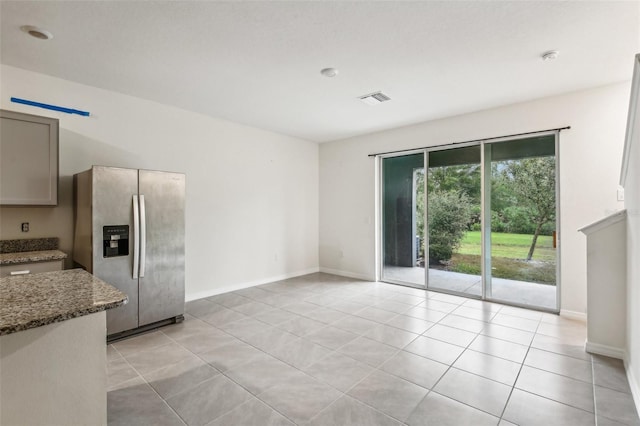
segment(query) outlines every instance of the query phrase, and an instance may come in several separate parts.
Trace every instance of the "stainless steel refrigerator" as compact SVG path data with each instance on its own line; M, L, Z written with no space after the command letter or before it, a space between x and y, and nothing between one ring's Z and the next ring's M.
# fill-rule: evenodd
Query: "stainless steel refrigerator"
M107 334L110 340L173 322L180 322L184 317L185 247L185 174L98 166L94 166L87 171L74 175L74 207L75 226L73 256L74 262L99 278L116 287L128 295L129 301L126 305L107 311Z

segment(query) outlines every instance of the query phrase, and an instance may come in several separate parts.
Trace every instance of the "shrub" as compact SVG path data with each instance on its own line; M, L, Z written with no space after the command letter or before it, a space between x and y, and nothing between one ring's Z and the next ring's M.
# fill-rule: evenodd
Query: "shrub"
M429 197L429 259L430 263L436 263L451 259L452 254L458 247L467 229L471 212L471 204L469 198L466 194L455 191L434 191Z
M506 232L510 233L525 234L533 234L535 231L536 224L531 221L531 213L530 209L518 206L511 206L504 209L503 215L504 213Z

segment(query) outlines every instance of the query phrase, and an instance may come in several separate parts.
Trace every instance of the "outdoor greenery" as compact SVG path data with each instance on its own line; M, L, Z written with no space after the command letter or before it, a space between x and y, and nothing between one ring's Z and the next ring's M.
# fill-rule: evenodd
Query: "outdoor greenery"
M555 264L556 252L553 248L553 241L551 236L539 236L536 251L532 261L524 260L528 252L532 236L523 234L497 233L492 233L492 277L505 278L547 284L555 284ZM479 231L470 231L465 233L464 237L459 247L453 255L445 268L450 271L476 275L481 275L481 237Z
M491 202L492 276L534 282L555 284L555 253L552 236L555 227L555 158L551 156L492 162L491 168ZM449 270L472 274L480 274L481 255L480 226L481 169L479 164L430 167L428 185L429 265ZM424 236L424 170L416 170L416 210L417 236ZM425 247L421 237L418 256L425 259Z
M515 259L525 259L530 245L532 236L524 234L502 233L492 233L491 238L492 253L493 257L501 257ZM481 235L480 231L470 231L465 233L460 245L456 252L460 254L469 255L481 255ZM553 248L553 238L550 236L540 236L538 240L537 247L533 260L540 261L555 261L556 252Z
M429 244L429 262L431 264L450 259L453 253L458 247L466 231L470 213L471 205L469 199L465 193L461 192L436 190L430 195L429 212L429 229L438 231L430 233Z
M497 278L502 278L544 284L555 285L556 281L556 266L555 262L529 261L503 257L492 257L492 267L491 276ZM481 275L481 257L478 255L467 255L454 253L448 265L444 269L449 271L475 275Z
M518 160L511 160L507 162L498 179L504 182L503 187L513 190L512 196L523 213L535 226L531 245L526 258L527 262L532 259L538 237L542 233L544 225L555 221L555 157L535 157Z

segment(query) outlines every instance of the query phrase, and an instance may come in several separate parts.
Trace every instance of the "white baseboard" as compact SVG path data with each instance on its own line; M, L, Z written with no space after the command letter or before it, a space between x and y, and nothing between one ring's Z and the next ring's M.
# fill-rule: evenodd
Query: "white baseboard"
M186 302L225 293L274 282L318 272L320 271L320 267L315 267L304 270L266 278L254 281L239 283L228 286L215 288L207 291L185 294L185 300Z
M560 309L560 316L565 317L568 319L577 320L584 322L588 321L587 320L587 315L586 313L574 311L564 310Z
M320 267L320 272L335 275L367 281L375 281L375 278L367 275L345 271L328 268Z
M640 409L640 388L637 381L632 368L628 359L626 356L624 361L627 378L630 386L632 396L637 410Z
M626 356L626 352L623 348L619 348L595 343L587 341L585 343L585 350L590 353L619 359L624 360Z

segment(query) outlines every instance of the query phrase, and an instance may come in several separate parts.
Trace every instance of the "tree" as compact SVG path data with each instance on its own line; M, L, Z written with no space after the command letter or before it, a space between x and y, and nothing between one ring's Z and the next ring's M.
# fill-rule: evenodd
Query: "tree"
M471 208L471 204L469 198L465 193L456 191L442 191L436 190L429 197L429 213L428 217L429 233L429 263L437 263L442 260L449 260L452 256L453 252L457 249L466 231L469 220Z
M538 238L544 225L555 220L556 205L555 200L555 157L535 157L523 159L506 161L502 170L502 177L510 182L510 186L520 206L529 211L530 219L535 226L533 238L526 260L531 261Z
M480 170L481 170L480 164L468 164L466 165L440 166L429 168L429 176L428 189L429 193L437 190L444 191L458 191L466 194L469 198L472 204L480 204L481 182Z
M429 258L431 263L450 259L453 250L457 248L464 234L474 223L479 223L480 217L480 164L469 164L467 165L441 166L429 168L427 189L428 193L430 241ZM425 258L424 223L424 181L425 177L424 169L416 169L416 227L416 233L420 238L419 257ZM457 240L446 240L451 237L452 226L456 227L464 221L464 225ZM435 236L433 232L441 234L442 238ZM444 206L451 203L449 210ZM447 223L453 219L455 224ZM449 228L443 228L445 222ZM462 216L454 217L462 212ZM431 227L434 222L437 227ZM458 227L454 232L458 234ZM462 202L461 206L455 205ZM431 215L437 215L433 219ZM448 214L448 218L443 217Z

